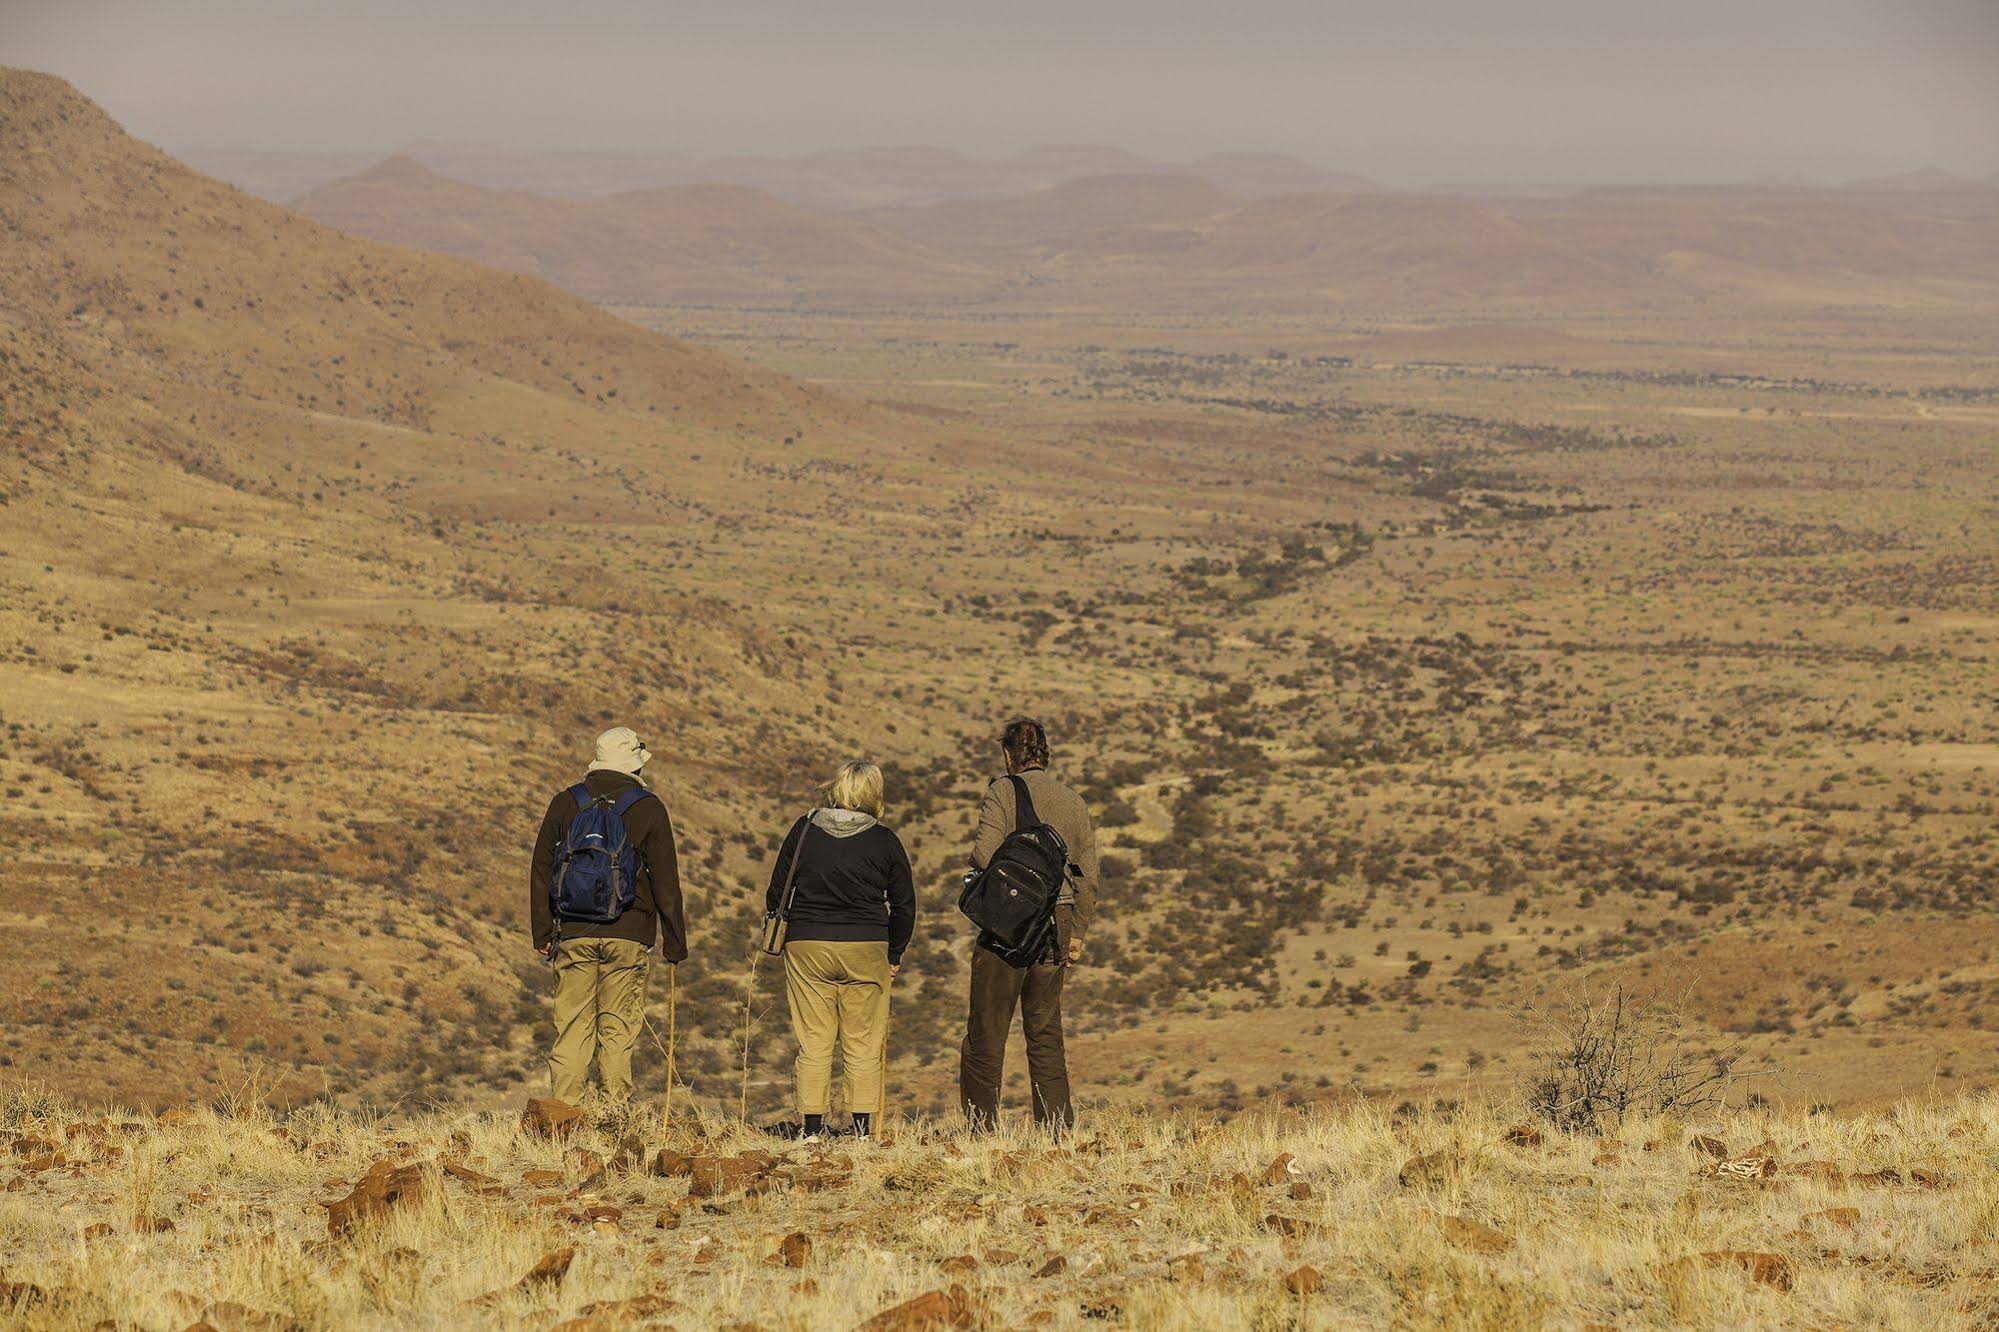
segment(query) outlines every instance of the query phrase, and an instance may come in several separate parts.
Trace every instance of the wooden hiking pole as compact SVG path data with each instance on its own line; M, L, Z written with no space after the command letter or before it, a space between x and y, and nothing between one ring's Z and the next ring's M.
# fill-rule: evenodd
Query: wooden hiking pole
M665 1051L666 1083L663 1125L670 1126L672 1115L672 1100L676 1071L677 1011L677 965L669 963L669 995L667 1023L668 1027Z
M883 1022L883 1030L881 1046L881 1068L879 1104L876 1118L882 1125L886 1126L888 1101L888 1044L890 1032L890 1006L889 999L893 981L892 976L889 985L884 987Z

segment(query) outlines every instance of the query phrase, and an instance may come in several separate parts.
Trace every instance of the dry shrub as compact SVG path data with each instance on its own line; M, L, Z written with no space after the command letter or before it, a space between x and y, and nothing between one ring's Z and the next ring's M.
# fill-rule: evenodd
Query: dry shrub
M1528 1010L1548 1028L1552 1043L1541 1052L1526 1091L1529 1108L1562 1131L1602 1134L1629 1116L1683 1114L1720 1107L1740 1080L1741 1043L1732 1041L1719 1048L1697 1045L1689 1036L1690 1024L1678 1003L1653 1000L1618 986L1602 996L1578 995L1544 1011Z

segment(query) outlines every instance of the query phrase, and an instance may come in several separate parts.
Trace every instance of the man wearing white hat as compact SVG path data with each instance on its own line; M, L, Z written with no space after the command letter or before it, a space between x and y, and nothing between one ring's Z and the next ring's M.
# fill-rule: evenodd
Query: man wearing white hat
M645 784L641 771L652 756L632 729L618 726L597 737L595 758L582 781L554 795L542 822L531 862L530 905L534 948L555 966L554 1037L548 1060L552 1095L575 1105L583 1099L592 1060L598 1064L605 1100L620 1103L630 1096L632 1051L643 1021L647 972L655 939L669 965L687 958L686 936L674 838L666 806Z

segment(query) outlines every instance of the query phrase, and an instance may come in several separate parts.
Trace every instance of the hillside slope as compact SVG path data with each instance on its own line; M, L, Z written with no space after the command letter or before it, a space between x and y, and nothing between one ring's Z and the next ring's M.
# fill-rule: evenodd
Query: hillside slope
M42 1055L63 1048L62 1081L131 1100L252 1074L293 1095L374 1078L422 1087L518 1064L506 1050L523 979L504 960L519 914L515 847L589 735L613 718L652 728L660 753L703 767L686 737L759 706L796 718L802 660L747 617L668 572L732 519L717 514L745 460L811 433L828 458L893 454L881 417L781 377L628 325L538 281L356 240L222 187L126 137L100 110L55 78L0 71L0 580L0 708L8 732L0 916L15 944L0 961L0 1066L51 1068ZM745 781L740 770L702 780L680 811L696 828ZM63 974L89 978L53 1004L43 987ZM792 488L774 479L761 487L773 511Z

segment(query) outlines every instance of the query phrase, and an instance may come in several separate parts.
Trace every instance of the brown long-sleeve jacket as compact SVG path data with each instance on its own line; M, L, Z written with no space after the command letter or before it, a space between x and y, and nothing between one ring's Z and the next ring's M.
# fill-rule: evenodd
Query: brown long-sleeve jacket
M638 800L624 815L627 833L638 852L641 866L636 887L636 904L611 923L560 921L562 938L601 937L628 939L650 948L657 938L667 961L677 962L688 957L681 888L673 830L663 799ZM555 852L578 809L567 787L552 798L541 824L532 856L529 888L532 937L536 950L545 947L554 936L557 925L550 906L549 893ZM614 795L638 783L636 778L618 771L594 770L585 775L583 784L593 796Z

